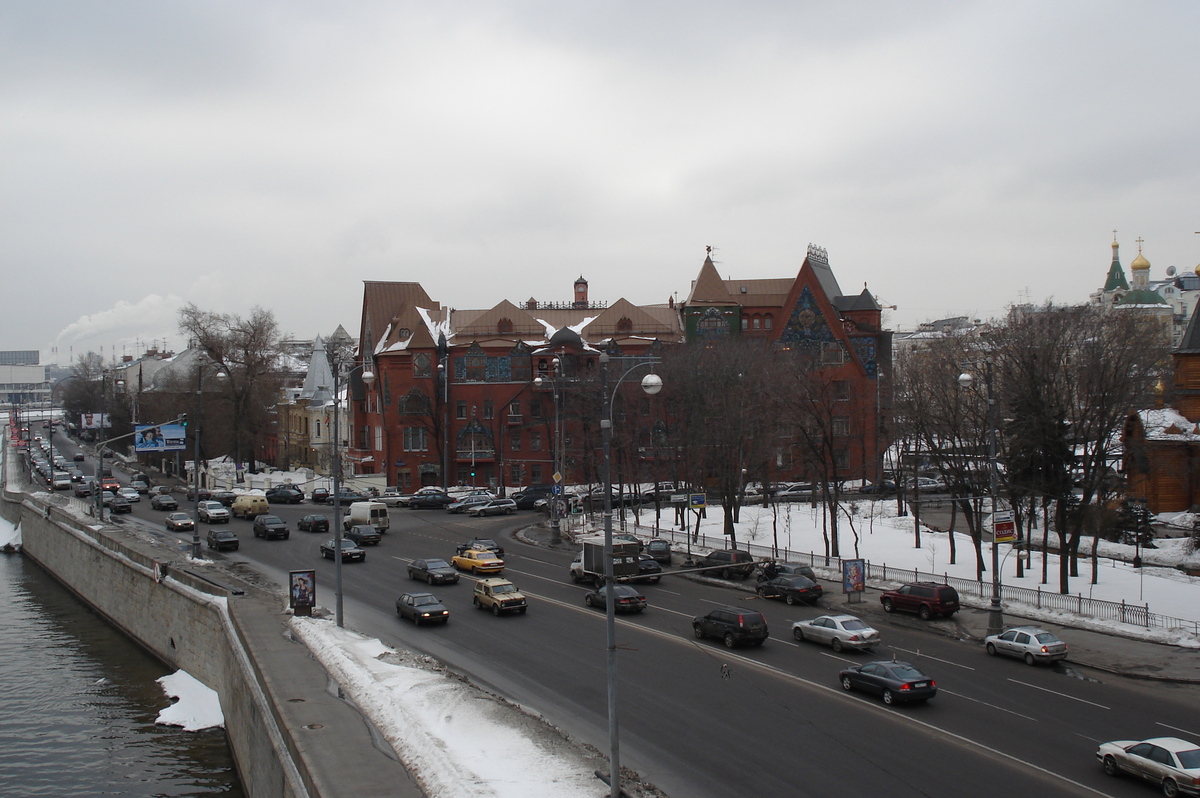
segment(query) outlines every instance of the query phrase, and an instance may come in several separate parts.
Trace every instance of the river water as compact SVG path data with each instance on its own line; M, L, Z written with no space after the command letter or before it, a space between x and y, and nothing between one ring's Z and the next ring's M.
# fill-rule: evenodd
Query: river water
M222 796L240 798L244 796L223 731L190 732L154 724L158 713L169 701L155 680L170 671L94 613L35 564L19 555L0 555L0 716L0 796L54 796L61 798L108 796L149 797Z

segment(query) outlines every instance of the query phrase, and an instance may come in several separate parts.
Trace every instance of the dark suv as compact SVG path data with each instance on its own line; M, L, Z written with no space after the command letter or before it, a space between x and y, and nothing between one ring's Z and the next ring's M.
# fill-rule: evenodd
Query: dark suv
M752 555L742 550L733 549L713 551L701 559L700 565L704 567L728 566L712 573L727 579L735 577L742 578L748 577L755 570L755 561Z
M517 509L535 509L536 502L540 499L548 499L553 493L553 485L542 484L540 485L532 485L524 490L513 494L509 497L515 501Z
M290 533L287 523L277 516L266 514L262 514L255 517L252 528L254 537L262 537L269 540L278 537L284 539L289 539Z
M694 634L696 638L716 637L722 639L725 645L730 648L740 644L747 643L757 646L762 644L769 637L766 620L760 612L731 607L722 607L702 616L695 617L693 621Z
M948 585L931 582L908 583L897 589L885 591L880 598L883 609L887 612L901 611L917 613L923 620L939 615L949 617L959 610L959 597L956 590Z

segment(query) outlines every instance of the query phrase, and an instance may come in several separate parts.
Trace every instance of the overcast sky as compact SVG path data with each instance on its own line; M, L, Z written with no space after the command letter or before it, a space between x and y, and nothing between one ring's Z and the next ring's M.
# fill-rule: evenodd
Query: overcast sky
M307 338L342 325L357 335L364 280L420 281L433 299L457 308L486 308L504 300L569 301L574 279L587 277L592 300L656 303L686 296L710 244L723 277L794 277L810 242L825 248L844 292L857 293L866 282L898 329L947 315L995 316L1017 300L1079 302L1104 282L1115 228L1126 267L1141 236L1154 278L1200 263L1197 202L1200 3L1188 2L564 2L225 2L9 1L0 4L0 254L15 303L0 316L0 349L42 349L44 361L65 363L84 350L134 354L156 341L181 349L176 312L183 303L244 315L256 304L274 311L285 333Z

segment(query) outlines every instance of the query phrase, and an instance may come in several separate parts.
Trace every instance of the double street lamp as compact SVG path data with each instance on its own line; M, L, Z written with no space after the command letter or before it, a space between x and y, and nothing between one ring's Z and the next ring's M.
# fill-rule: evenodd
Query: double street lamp
M555 433L551 448L554 485L554 493L549 504L550 514L551 544L558 544L562 541L560 522L561 509L564 499L561 480L564 457L559 456L562 443L562 415L559 382L561 376L562 360L559 356L552 359L553 375L548 379L541 374L532 381L537 388L544 388L547 384L552 388L555 413Z
M988 635L1000 634L1005 626L1001 600L1001 583L998 544L996 537L997 491L997 453L996 402L995 398L992 360L988 357L985 361L985 383L987 394L989 446L988 464L989 488L993 532L992 549L992 594L989 607L988 628ZM965 389L970 389L975 379L969 372L963 372L958 378L959 385Z
M605 414L601 422L603 444L604 509L603 513L604 533L604 564L607 658L607 689L610 754L610 773L609 782L611 798L621 798L620 783L619 742L617 711L615 613L612 512L611 447L613 406L620 385L624 378L640 367L654 365L655 360L644 360L625 371L616 381L610 395L608 373L609 355L603 352L599 357L602 379L602 396L605 402ZM649 396L660 392L663 386L662 378L651 372L641 380L642 390Z

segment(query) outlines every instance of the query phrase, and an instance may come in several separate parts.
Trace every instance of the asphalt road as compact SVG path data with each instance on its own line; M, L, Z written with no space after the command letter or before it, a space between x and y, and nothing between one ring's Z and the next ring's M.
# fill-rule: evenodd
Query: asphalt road
M622 762L675 798L775 795L999 796L1028 795L1147 795L1150 788L1128 779L1105 778L1093 754L1099 741L1169 735L1200 739L1196 688L1129 681L1067 665L1030 668L1016 660L988 658L979 645L932 633L916 618L883 615L871 595L855 612L883 631L884 643L872 654L842 652L791 640L790 623L842 607L840 594L830 595L817 608L787 606L723 586L667 576L659 585L642 585L651 607L640 615L618 616L619 702ZM528 513L488 520L400 508L391 510L392 528L378 547L368 547L366 562L344 564L347 625L390 644L424 651L603 751L608 751L604 613L583 606L584 587L570 583L567 568L572 552L526 545L507 534L535 519ZM455 544L476 535L497 538L507 550L505 574L531 598L527 615L496 618L471 608L471 579L431 590L451 608L452 621L444 627L417 627L394 616L394 597L408 590L428 590L426 584L407 580L404 567L413 558L453 555ZM249 522L236 519L229 525L241 538L241 551L213 556L247 563L282 583L288 570L317 567L319 604L333 607L334 563L321 558L317 548L326 535L296 532L294 522L303 514L333 510L306 504L274 508L294 528L289 541L253 539ZM843 693L836 680L841 667L894 656L914 663L939 682L939 695L928 704L890 708L870 696ZM728 650L718 641L693 639L691 617L729 603L765 613L773 636L763 647ZM122 521L161 531L161 516L143 501Z

